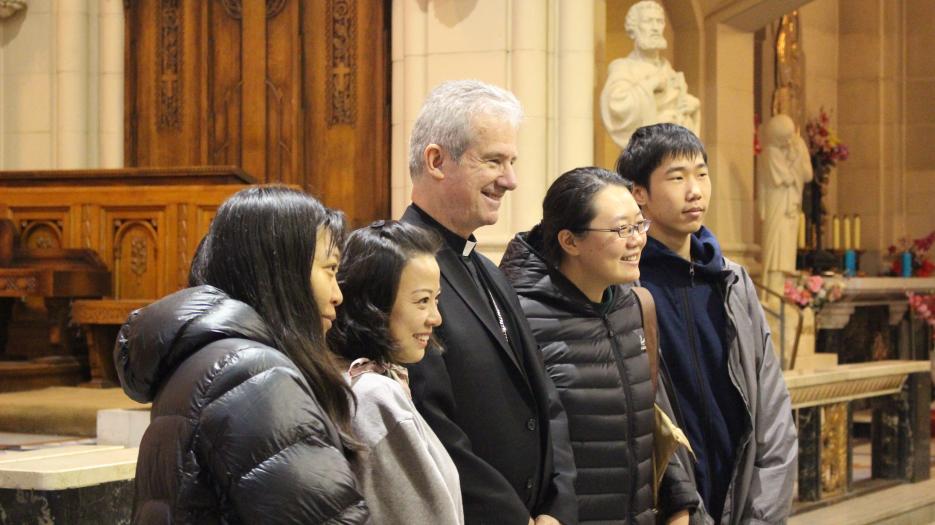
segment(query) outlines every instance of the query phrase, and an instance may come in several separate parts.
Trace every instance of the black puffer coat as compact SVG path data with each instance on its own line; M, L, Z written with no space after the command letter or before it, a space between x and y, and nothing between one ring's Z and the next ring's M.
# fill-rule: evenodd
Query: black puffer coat
M648 358L645 351L639 302L629 286L614 286L612 306L602 312L586 298L584 294L540 256L538 230L533 230L532 234L520 233L509 244L500 266L520 296L522 306L540 346L547 369L557 388L568 417L569 430L578 474L576 485L581 523L617 523L654 524L652 447L654 418L654 403ZM666 472L660 490L661 512L665 518L678 511L698 507L697 491L682 466L674 458ZM657 398L662 406L668 406L661 380Z
M119 333L114 353L117 370L125 392L137 402L153 401L151 423L142 440L137 468L134 523L308 523L353 524L366 522L369 513L359 493L335 426L324 413L305 380L291 360L273 347L267 328L254 309L209 286L185 289L133 313Z

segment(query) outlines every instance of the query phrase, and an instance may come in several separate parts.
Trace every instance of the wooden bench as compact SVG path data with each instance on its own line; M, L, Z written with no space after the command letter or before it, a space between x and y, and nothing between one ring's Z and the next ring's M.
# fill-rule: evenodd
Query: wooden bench
M116 337L120 327L133 311L149 304L149 300L135 300L103 299L101 300L79 300L72 303L71 317L74 323L80 325L87 341L91 380L82 386L106 388L119 385L113 358L113 350Z

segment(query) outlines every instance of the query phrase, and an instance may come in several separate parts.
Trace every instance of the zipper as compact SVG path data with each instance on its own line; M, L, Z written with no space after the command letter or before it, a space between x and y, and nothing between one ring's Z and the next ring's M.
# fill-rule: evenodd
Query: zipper
M627 378L624 362L624 357L616 340L616 335L607 316L603 314L602 319L608 332L613 352L616 358L618 371L624 389L627 414L627 453L628 459L629 485L627 508L627 513L633 520L634 501L638 476L635 453L636 444L635 439L635 429L632 388Z
M701 396L703 414L701 428L703 436L703 442L707 444L710 443L710 409L708 405L707 390L703 381L697 349L695 342L696 332L688 294L687 290L682 289L683 302L682 304L685 314L688 336L689 347L696 379ZM706 446L705 461L707 465L708 479L710 482L713 478L713 465L711 461L711 455ZM692 279L694 273L692 269Z
M695 283L694 284L695 271L693 262L689 263L690 284L691 287L694 287Z

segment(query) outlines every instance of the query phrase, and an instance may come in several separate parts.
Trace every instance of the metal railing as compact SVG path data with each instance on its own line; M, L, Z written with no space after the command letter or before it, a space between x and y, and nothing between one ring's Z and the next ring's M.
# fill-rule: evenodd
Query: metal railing
M794 365L794 361L797 353L797 347L799 338L797 333L796 341L792 350L792 355L788 368L786 362L786 309L791 307L798 317L798 330L801 331L802 314L797 306L782 294L765 286L760 283L754 281L755 287L761 292L765 293L767 297L775 298L779 300L780 307L778 312L772 308L765 302L761 301L762 308L766 314L778 319L779 323L779 330L780 334L778 335L780 355L780 363L783 370L791 369ZM774 333L773 341L775 342L777 338Z

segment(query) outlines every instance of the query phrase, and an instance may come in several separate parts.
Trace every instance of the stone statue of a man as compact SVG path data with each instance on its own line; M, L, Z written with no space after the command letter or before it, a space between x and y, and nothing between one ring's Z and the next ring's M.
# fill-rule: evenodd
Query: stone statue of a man
M665 26L665 14L661 5L651 0L643 0L633 5L626 14L625 27L628 35L634 42L635 48L627 57L614 60L608 65L608 77L601 94L601 113L604 126L619 147L624 148L633 132L641 126L664 122L679 124L698 134L700 126L700 104L697 98L689 94L683 73L675 71L661 53L668 46L662 32Z
M772 117L765 126L766 146L758 162L758 211L762 221L762 257L764 284L775 291L782 293L785 277L784 272L795 272L799 212L801 208L804 184L812 180L813 174L808 148L801 136L797 133L792 119L783 113Z

